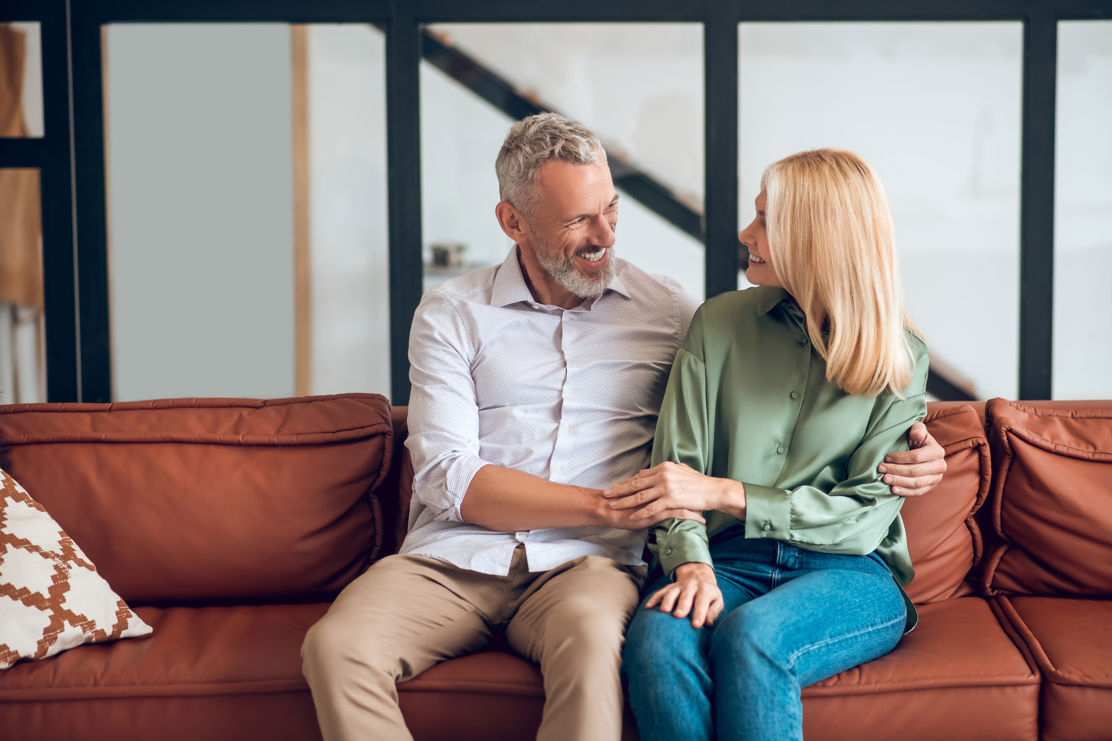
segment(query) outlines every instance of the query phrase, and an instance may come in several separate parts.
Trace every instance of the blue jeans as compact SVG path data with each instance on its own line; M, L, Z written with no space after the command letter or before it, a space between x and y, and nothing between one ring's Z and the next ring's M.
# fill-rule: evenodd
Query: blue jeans
M689 618L681 619L655 609L638 608L628 630L623 655L623 671L628 681L631 704L643 741L686 739L802 740L801 688L892 651L902 635L907 612L901 594L887 566L876 556L853 556L818 553L775 540L745 539L743 527L733 527L715 537L710 544L717 580L724 599L724 609L713 626L693 630ZM663 577L647 588L646 597L668 583Z

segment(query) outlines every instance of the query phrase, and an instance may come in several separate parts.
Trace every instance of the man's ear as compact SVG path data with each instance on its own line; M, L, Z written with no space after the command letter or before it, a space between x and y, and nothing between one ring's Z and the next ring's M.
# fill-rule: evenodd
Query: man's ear
M525 234L526 226L524 218L520 212L511 204L507 201L501 201L495 206L495 211L500 227L507 236L516 243L520 242L523 235Z

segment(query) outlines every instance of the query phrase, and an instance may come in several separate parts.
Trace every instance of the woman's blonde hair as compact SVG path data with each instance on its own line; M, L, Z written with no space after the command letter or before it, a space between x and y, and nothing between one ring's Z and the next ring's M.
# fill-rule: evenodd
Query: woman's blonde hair
M849 394L874 396L887 389L899 395L911 377L911 355L903 330L911 325L905 314L899 281L891 215L885 190L871 166L852 152L821 148L792 155L769 166L762 177L762 188L767 192L766 220L774 271L805 314L807 331L814 346L827 363L826 377ZM826 339L822 329L830 330Z

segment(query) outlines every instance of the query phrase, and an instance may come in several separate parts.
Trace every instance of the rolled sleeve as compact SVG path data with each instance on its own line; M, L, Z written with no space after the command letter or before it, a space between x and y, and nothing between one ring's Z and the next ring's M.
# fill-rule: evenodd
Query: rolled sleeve
M463 522L460 507L475 474L488 463L479 457L478 412L474 384L470 371L470 357L473 353L472 333L449 299L426 293L414 317L409 350L411 390L408 418L409 431L406 444L412 458L415 471L413 493L416 500L433 512L437 520Z

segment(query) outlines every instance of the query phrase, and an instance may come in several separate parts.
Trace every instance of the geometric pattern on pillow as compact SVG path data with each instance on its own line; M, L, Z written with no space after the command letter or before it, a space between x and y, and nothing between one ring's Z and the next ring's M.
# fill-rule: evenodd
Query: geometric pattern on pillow
M153 632L111 588L81 550L48 513L8 474L0 468L0 671L21 659L42 659L82 644L145 635Z

